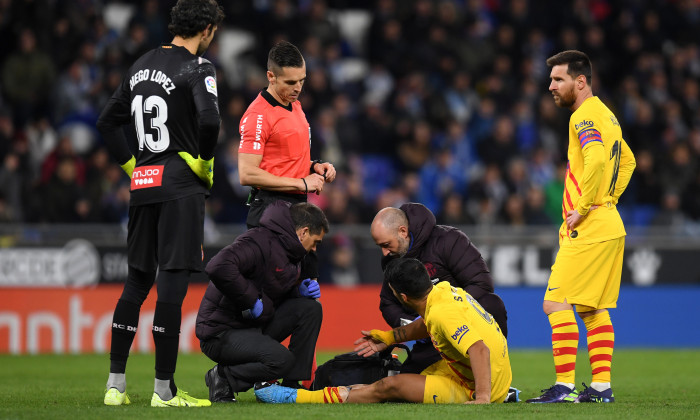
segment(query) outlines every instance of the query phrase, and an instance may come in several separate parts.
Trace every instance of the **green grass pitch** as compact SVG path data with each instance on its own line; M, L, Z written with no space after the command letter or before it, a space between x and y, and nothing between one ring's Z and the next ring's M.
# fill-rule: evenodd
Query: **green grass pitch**
M149 407L153 384L153 355L132 355L127 370L127 388L132 400L130 406L106 407L102 402L109 362L108 355L78 355L0 356L0 419L177 419L182 418L239 420L244 419L305 419L465 419L469 418L554 419L700 419L700 350L645 350L622 349L614 351L613 382L617 402L613 404L494 404L486 406L395 404L343 405L268 405L257 403L252 392L239 394L237 404L214 404L212 408L190 409L158 409ZM553 382L553 367L550 353L544 349L535 351L512 351L511 358L514 376L513 385L521 389L523 398L533 397ZM203 375L214 364L201 354L179 356L176 379L179 386L197 397L207 397ZM578 359L577 384L591 381L585 349L580 349ZM332 354L319 354L319 363L330 358Z

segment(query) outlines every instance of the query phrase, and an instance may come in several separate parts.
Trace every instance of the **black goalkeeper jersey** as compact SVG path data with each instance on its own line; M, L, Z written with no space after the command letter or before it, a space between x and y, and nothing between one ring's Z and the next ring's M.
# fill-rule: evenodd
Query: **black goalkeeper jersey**
M171 200L199 193L208 194L207 188L178 155L180 151L188 152L195 158L199 155L207 159L212 158L220 124L215 68L209 61L190 53L187 49L169 44L164 44L140 57L132 66L104 109L97 124L112 154L120 164L124 164L131 156L122 127L132 123L138 142L138 149L135 154L136 166L131 179L131 205L141 205Z

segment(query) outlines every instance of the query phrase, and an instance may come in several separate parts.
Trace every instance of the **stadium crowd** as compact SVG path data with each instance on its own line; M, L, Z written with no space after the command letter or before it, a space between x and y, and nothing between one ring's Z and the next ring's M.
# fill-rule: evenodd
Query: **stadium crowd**
M559 225L561 218L562 181L566 163L568 111L557 109L547 89L550 77L545 58L566 48L585 51L594 62L594 90L620 119L624 137L637 157L637 169L620 205L626 225L698 227L700 216L700 2L689 0L561 0L554 8L544 2L521 0L306 0L220 1L227 15L221 30L254 40L233 57L222 54L231 37L217 37L206 55L217 67L222 125L215 163L215 180L207 215L216 223L244 223L248 189L240 186L237 173L238 123L246 107L267 82L263 79L266 52L273 43L284 38L300 46L306 61L307 79L301 101L312 129L312 157L333 162L339 173L335 183L311 200L325 211L331 224L370 222L378 209L414 201L426 204L443 224ZM1 0L0 9L0 161L0 221L15 223L121 223L128 215L129 179L109 156L94 127L97 117L131 62L147 50L172 39L166 30L173 1ZM364 16L366 24L341 25L347 16Z

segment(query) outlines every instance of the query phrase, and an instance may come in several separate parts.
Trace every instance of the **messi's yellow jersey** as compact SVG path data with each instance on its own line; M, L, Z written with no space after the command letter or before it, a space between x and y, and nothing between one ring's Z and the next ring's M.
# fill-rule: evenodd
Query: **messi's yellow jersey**
M620 125L616 117L596 96L585 100L581 106L570 116L569 131L568 161L562 207L563 222L560 229L560 242L565 238L580 244L600 242L625 236L626 232L616 207L619 197L627 186L636 164L633 154L623 138ZM586 215L574 234L566 228L567 211L578 210L579 214ZM600 206L591 211L591 206Z
M433 344L443 358L447 362L455 377L471 390L475 389L474 377L468 352L470 346L481 339L490 351L491 373L491 385L492 395L499 394L510 387L512 375L506 339L502 334L498 325L491 315L480 306L478 302L462 289L453 287L447 282L439 282L428 295L424 320Z

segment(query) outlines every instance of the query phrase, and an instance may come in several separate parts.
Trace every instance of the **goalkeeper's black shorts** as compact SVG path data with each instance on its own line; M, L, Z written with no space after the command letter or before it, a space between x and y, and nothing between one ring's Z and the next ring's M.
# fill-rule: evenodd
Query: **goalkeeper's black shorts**
M205 206L205 194L195 194L189 196L169 201L130 207L129 212L127 248L129 265L142 271L152 272L159 268L163 270L176 270L203 271L203 229Z

